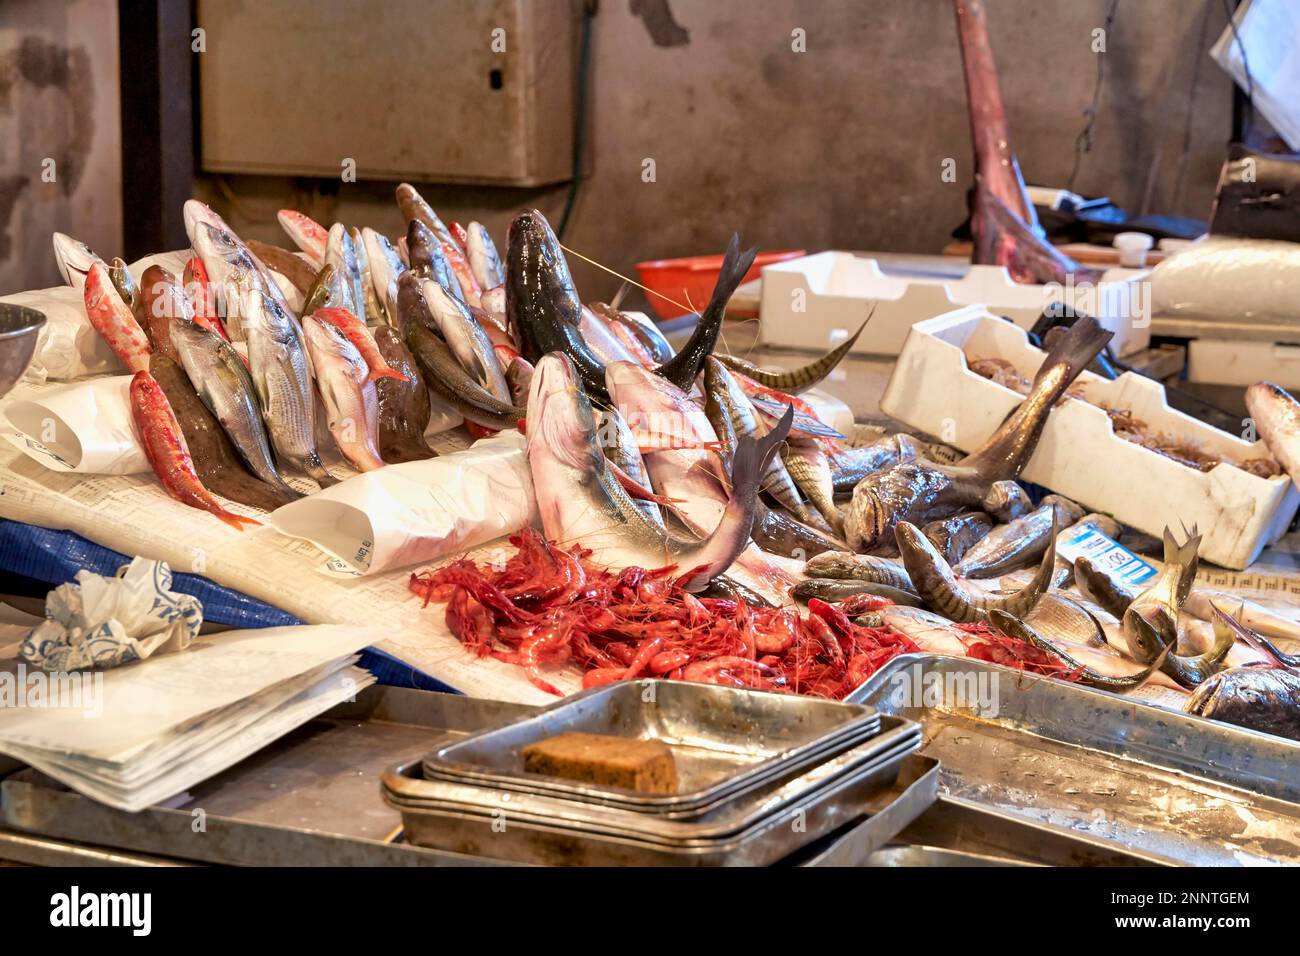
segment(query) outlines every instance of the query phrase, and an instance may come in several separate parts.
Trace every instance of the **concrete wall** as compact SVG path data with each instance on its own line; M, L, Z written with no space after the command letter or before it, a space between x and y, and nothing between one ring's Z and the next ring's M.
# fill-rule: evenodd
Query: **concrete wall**
M840 248L935 252L963 217L971 151L952 0L602 0L595 22L591 114L591 170L581 189L567 244L628 274L637 260L719 251L732 231L765 248ZM1230 83L1204 53L1225 24L1219 0L1122 0L1108 41L1108 67L1093 151L1083 161L1075 186L1083 193L1106 193L1136 212L1149 192L1148 209L1207 217L1230 125ZM1096 67L1091 31L1103 22L1106 0L988 0L990 24L1016 151L1028 181L1062 185L1070 174L1083 111L1091 103ZM397 232L402 227L389 183L341 183L230 175L201 177L195 192L211 201L242 233L283 243L273 212L283 205L299 207L327 224L336 219ZM93 79L82 101L55 90L25 90L16 114L0 97L0 121L11 134L52 117L60 135L72 136L72 110L95 117L92 151L99 157L116 134L116 85L98 75L117 42L110 23L86 32L84 19L49 12L65 4L5 3L0 14L0 58L16 45L15 23L42 6L41 29L58 34L60 47L85 48ZM56 227L81 235L109 256L120 224L116 185L105 157L102 171L88 169L73 197L52 189L40 209L8 216L8 235L29 257L21 272L48 277L47 234ZM534 204L557 221L568 187L533 190L432 185L421 188L446 220L482 220L503 243L505 227L515 210ZM58 136L44 132L34 137L5 136L0 187L26 175ZM575 275L586 297L610 296L619 280L575 262ZM397 111L404 96L439 96L438 78L430 75L427 86L375 99L374 110ZM251 134L275 136L276 122L248 101ZM21 208L40 185L33 181L0 196ZM13 289L14 251L0 257L0 289ZM950 156L958 163L957 183L941 182L941 162ZM806 31L806 52L791 51L791 30ZM655 159L656 182L642 182L642 162ZM473 149L473 128L447 129ZM105 10L111 3L75 2L65 8ZM96 39L71 39L74 25ZM380 37L373 54L382 65Z
M591 128L593 168L579 195L567 244L628 274L637 260L720 251L732 230L767 248L841 248L937 252L964 213L972 150L951 0L674 0L604 0L595 21ZM1075 185L1083 193L1105 193L1135 212L1150 188L1149 209L1207 218L1230 124L1230 83L1204 53L1226 22L1217 0L1124 0L1107 41L1109 57L1093 151L1083 159ZM1096 67L1091 31L1103 23L1106 0L989 0L989 19L1015 147L1027 181L1063 185L1074 163L1074 144L1092 96ZM388 184L332 184L337 196L293 195L289 180L230 178L204 184L209 196L251 233L274 239L273 211L292 200L328 224L335 217L397 231L401 225ZM565 198L565 187L540 191L429 186L425 194L446 219L481 220L500 238L514 210L532 203L557 220ZM585 296L608 296L619 281L576 263L575 275ZM941 160L957 159L958 183L941 182ZM806 53L791 51L793 29L806 30ZM656 182L642 183L642 161L655 159Z
M102 0L8 0L0 5L0 294L60 283L52 252L50 233L59 230L77 236L107 257L120 254L122 217L117 12L116 4Z

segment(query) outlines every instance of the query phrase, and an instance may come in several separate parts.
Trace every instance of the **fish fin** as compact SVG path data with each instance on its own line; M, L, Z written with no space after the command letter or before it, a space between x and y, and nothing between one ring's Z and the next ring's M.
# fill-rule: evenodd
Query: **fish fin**
M674 357L657 368L655 372L685 391L689 391L703 365L704 358L713 352L728 302L752 265L757 252L757 246L741 253L739 249L739 235L733 233L710 300L689 340Z
M390 368L379 368L370 370L367 381L374 382L381 378L392 378L404 382L410 382L409 378L404 374L397 370Z
M1030 392L1016 409L1012 411L984 444L976 451L957 464L974 468L988 479L1008 479L1017 477L1033 451L1051 408L1107 344L1114 335L1100 326L1095 319L1086 316L1077 320L1049 351L1035 377ZM1027 438L1018 433L1025 427L1030 427L1034 433ZM1034 422L1035 408L1047 408Z

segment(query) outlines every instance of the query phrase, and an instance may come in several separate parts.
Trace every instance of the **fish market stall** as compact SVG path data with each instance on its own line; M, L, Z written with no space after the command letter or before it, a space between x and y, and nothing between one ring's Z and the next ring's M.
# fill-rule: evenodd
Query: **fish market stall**
M1177 378L1186 347L1151 339L1181 290L1230 312L1205 246L1134 263L1150 242L1115 238L1120 262L1103 272L1050 241L1013 152L981 1L954 0L973 139L968 264L874 250L761 253L733 233L720 255L642 265L689 275L691 289L650 289L565 243L564 224L525 204L498 230L435 210L435 184L397 182L373 217L342 203L322 222L302 208L278 208L275 242L235 226L238 202L178 202L187 243L127 262L59 230L50 239L62 286L0 296L0 562L9 576L0 617L0 773L0 860L40 864L501 866L1297 865L1300 855L1300 401L1277 382L1238 382L1248 421L1187 397ZM603 302L574 277L579 261L626 280Z

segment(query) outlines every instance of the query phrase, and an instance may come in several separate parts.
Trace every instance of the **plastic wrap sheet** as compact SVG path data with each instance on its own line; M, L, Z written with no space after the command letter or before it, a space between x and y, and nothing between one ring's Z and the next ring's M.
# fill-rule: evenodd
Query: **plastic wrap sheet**
M88 375L123 372L123 366L104 339L90 324L86 316L83 291L67 286L61 286L48 289L28 291L0 297L0 301L33 308L46 315L46 323L39 335L37 347L25 376L29 381L66 380Z
M1266 240L1208 238L1165 260L1154 268L1151 275L1152 308L1157 315L1231 321L1286 322L1300 324L1300 243Z

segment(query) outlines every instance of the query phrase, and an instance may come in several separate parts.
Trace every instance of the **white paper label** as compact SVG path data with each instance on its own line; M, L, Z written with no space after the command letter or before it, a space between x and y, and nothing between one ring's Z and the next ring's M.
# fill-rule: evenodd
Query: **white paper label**
M1083 526L1068 539L1063 534L1058 542L1058 554L1066 560L1072 563L1080 557L1087 557L1094 566L1130 584L1140 584L1158 573L1156 568L1131 552L1089 523Z

